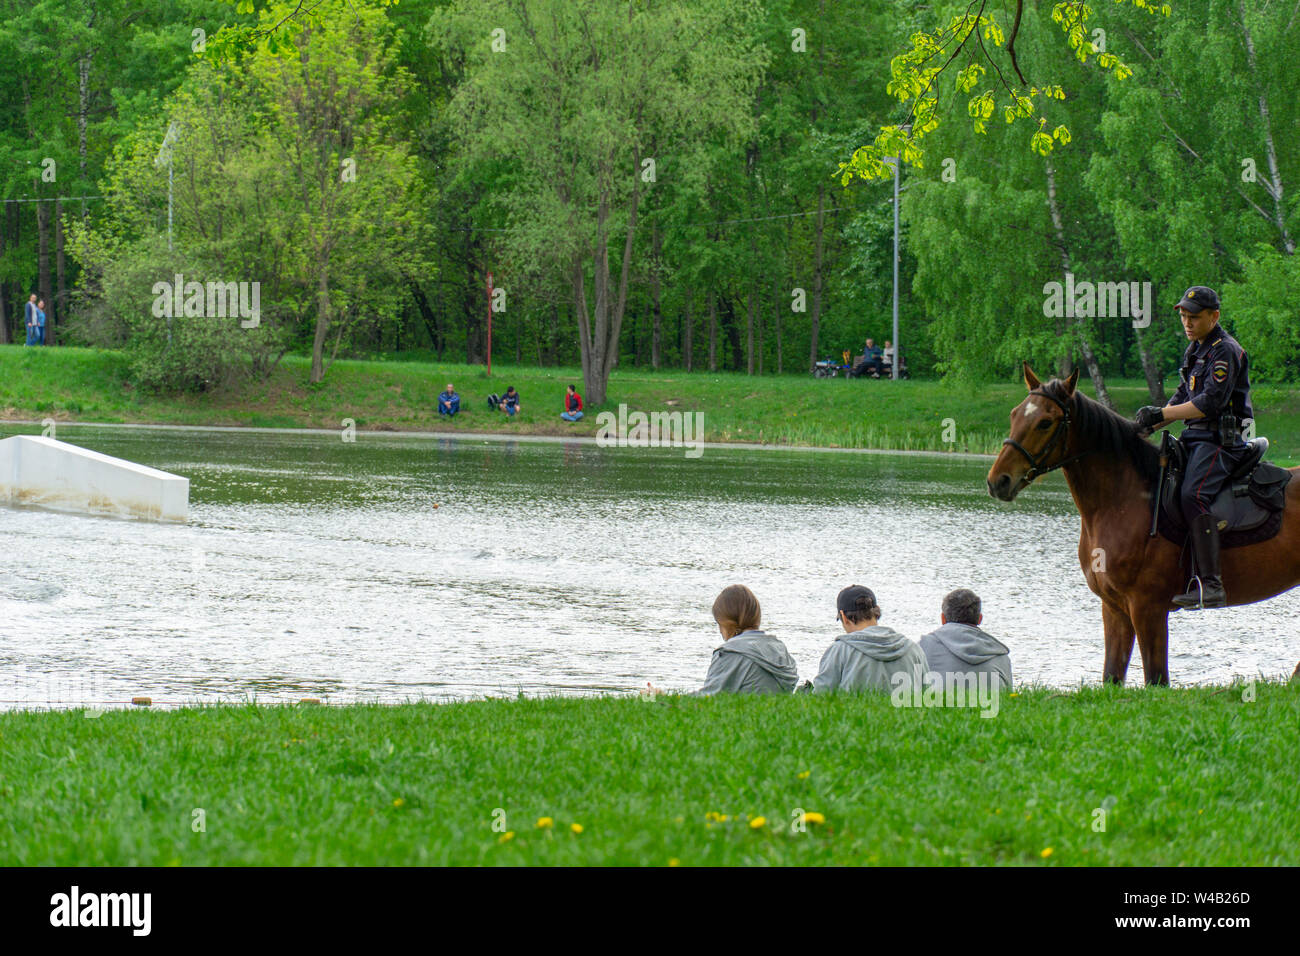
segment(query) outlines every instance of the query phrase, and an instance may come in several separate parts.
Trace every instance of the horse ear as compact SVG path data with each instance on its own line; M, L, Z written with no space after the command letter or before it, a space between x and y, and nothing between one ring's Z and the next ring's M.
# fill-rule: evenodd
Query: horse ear
M1041 383L1030 367L1027 361L1023 361L1023 368L1024 380L1028 390L1031 391L1040 387Z
M1079 369L1076 367L1065 382L1065 391L1067 395L1071 395L1074 393L1077 383L1079 375Z

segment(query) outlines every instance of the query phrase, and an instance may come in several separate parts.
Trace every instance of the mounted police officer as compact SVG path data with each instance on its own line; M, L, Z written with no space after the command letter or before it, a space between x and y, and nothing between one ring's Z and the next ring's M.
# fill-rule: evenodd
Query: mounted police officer
M1235 339L1219 326L1220 302L1217 292L1204 286L1190 287L1176 306L1190 344L1183 358L1180 387L1166 407L1146 406L1137 411L1136 422L1142 428L1157 428L1181 419L1187 423L1181 437L1188 456L1180 493L1180 502L1192 542L1200 588L1193 582L1187 593L1172 599L1180 608L1224 607L1227 599L1220 576L1219 549L1219 518L1211 513L1211 504L1248 448L1242 438L1243 422L1253 418L1248 370L1249 358Z

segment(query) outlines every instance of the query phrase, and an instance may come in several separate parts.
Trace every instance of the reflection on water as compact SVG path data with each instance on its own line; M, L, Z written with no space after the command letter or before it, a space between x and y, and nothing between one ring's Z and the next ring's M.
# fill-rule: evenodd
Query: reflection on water
M748 584L762 600L765 628L783 638L807 678L836 633L834 595L846 583L864 583L876 591L889 625L915 638L938 625L939 601L951 587L971 586L985 599L985 627L1011 647L1017 678L1065 686L1098 679L1102 665L1101 613L1076 564L1078 519L1060 476L1045 480L1010 506L986 496L983 460L707 448L702 458L687 460L680 449L601 449L585 443L552 444L360 435L354 444L324 435L63 428L60 438L191 478L189 526L76 516L31 509L0 509L5 558L0 590L0 704L114 702L145 694L159 701L455 698L490 695L632 691L646 684L688 690L700 684L719 638L708 612L716 592L734 581ZM1299 651L1284 599L1208 616L1212 631L1188 614L1171 617L1171 675L1182 683L1290 672Z

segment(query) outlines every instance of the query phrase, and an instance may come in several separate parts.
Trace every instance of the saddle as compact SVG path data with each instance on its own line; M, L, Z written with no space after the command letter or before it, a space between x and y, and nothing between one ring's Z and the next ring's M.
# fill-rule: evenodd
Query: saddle
M1269 447L1269 439L1260 437L1247 442L1247 450L1212 503L1211 512L1219 518L1221 548L1225 549L1258 543L1275 537L1282 524L1286 488L1292 476L1288 470L1262 460ZM1180 505L1180 488L1186 470L1187 454L1184 442L1170 435L1169 470L1160 493L1160 512L1158 530L1166 539L1181 546L1186 542L1187 529Z

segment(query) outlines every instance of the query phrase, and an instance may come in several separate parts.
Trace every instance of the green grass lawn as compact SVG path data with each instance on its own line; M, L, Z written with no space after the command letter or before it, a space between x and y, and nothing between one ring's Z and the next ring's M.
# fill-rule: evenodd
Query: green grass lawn
M481 366L410 361L336 361L320 386L308 386L308 359L289 355L268 381L251 384L239 392L179 396L142 394L130 386L126 356L113 351L69 348L36 349L16 345L0 347L0 419L339 428L344 419L353 418L358 429L459 431L594 436L598 428L594 407L582 422L570 425L559 419L566 384L582 385L580 370L496 365L490 380ZM815 379L809 375L749 377L741 374L623 369L612 374L605 410L616 410L620 402L638 411L694 411L704 413L704 440L848 448L996 452L1007 432L1009 411L1024 397L1024 384L1010 382L972 387L922 381ZM1273 440L1272 460L1300 461L1300 391L1257 386L1255 397L1261 432ZM1136 381L1110 381L1111 390L1122 411L1129 415L1148 400L1144 384ZM520 391L523 409L515 419L488 410L485 398L511 384ZM436 415L436 396L450 380L462 395L462 413L453 422Z
M1226 865L1300 863L1300 803L1296 798L1296 728L1300 723L1300 686L1259 683L1253 700L1243 700L1243 688L1030 690L1001 700L997 716L983 719L974 708L894 708L887 696L694 697L494 700L450 704L196 707L167 712L110 711L92 720L79 711L0 713L0 865L81 864L838 864ZM796 833L791 827L800 811L825 817Z

